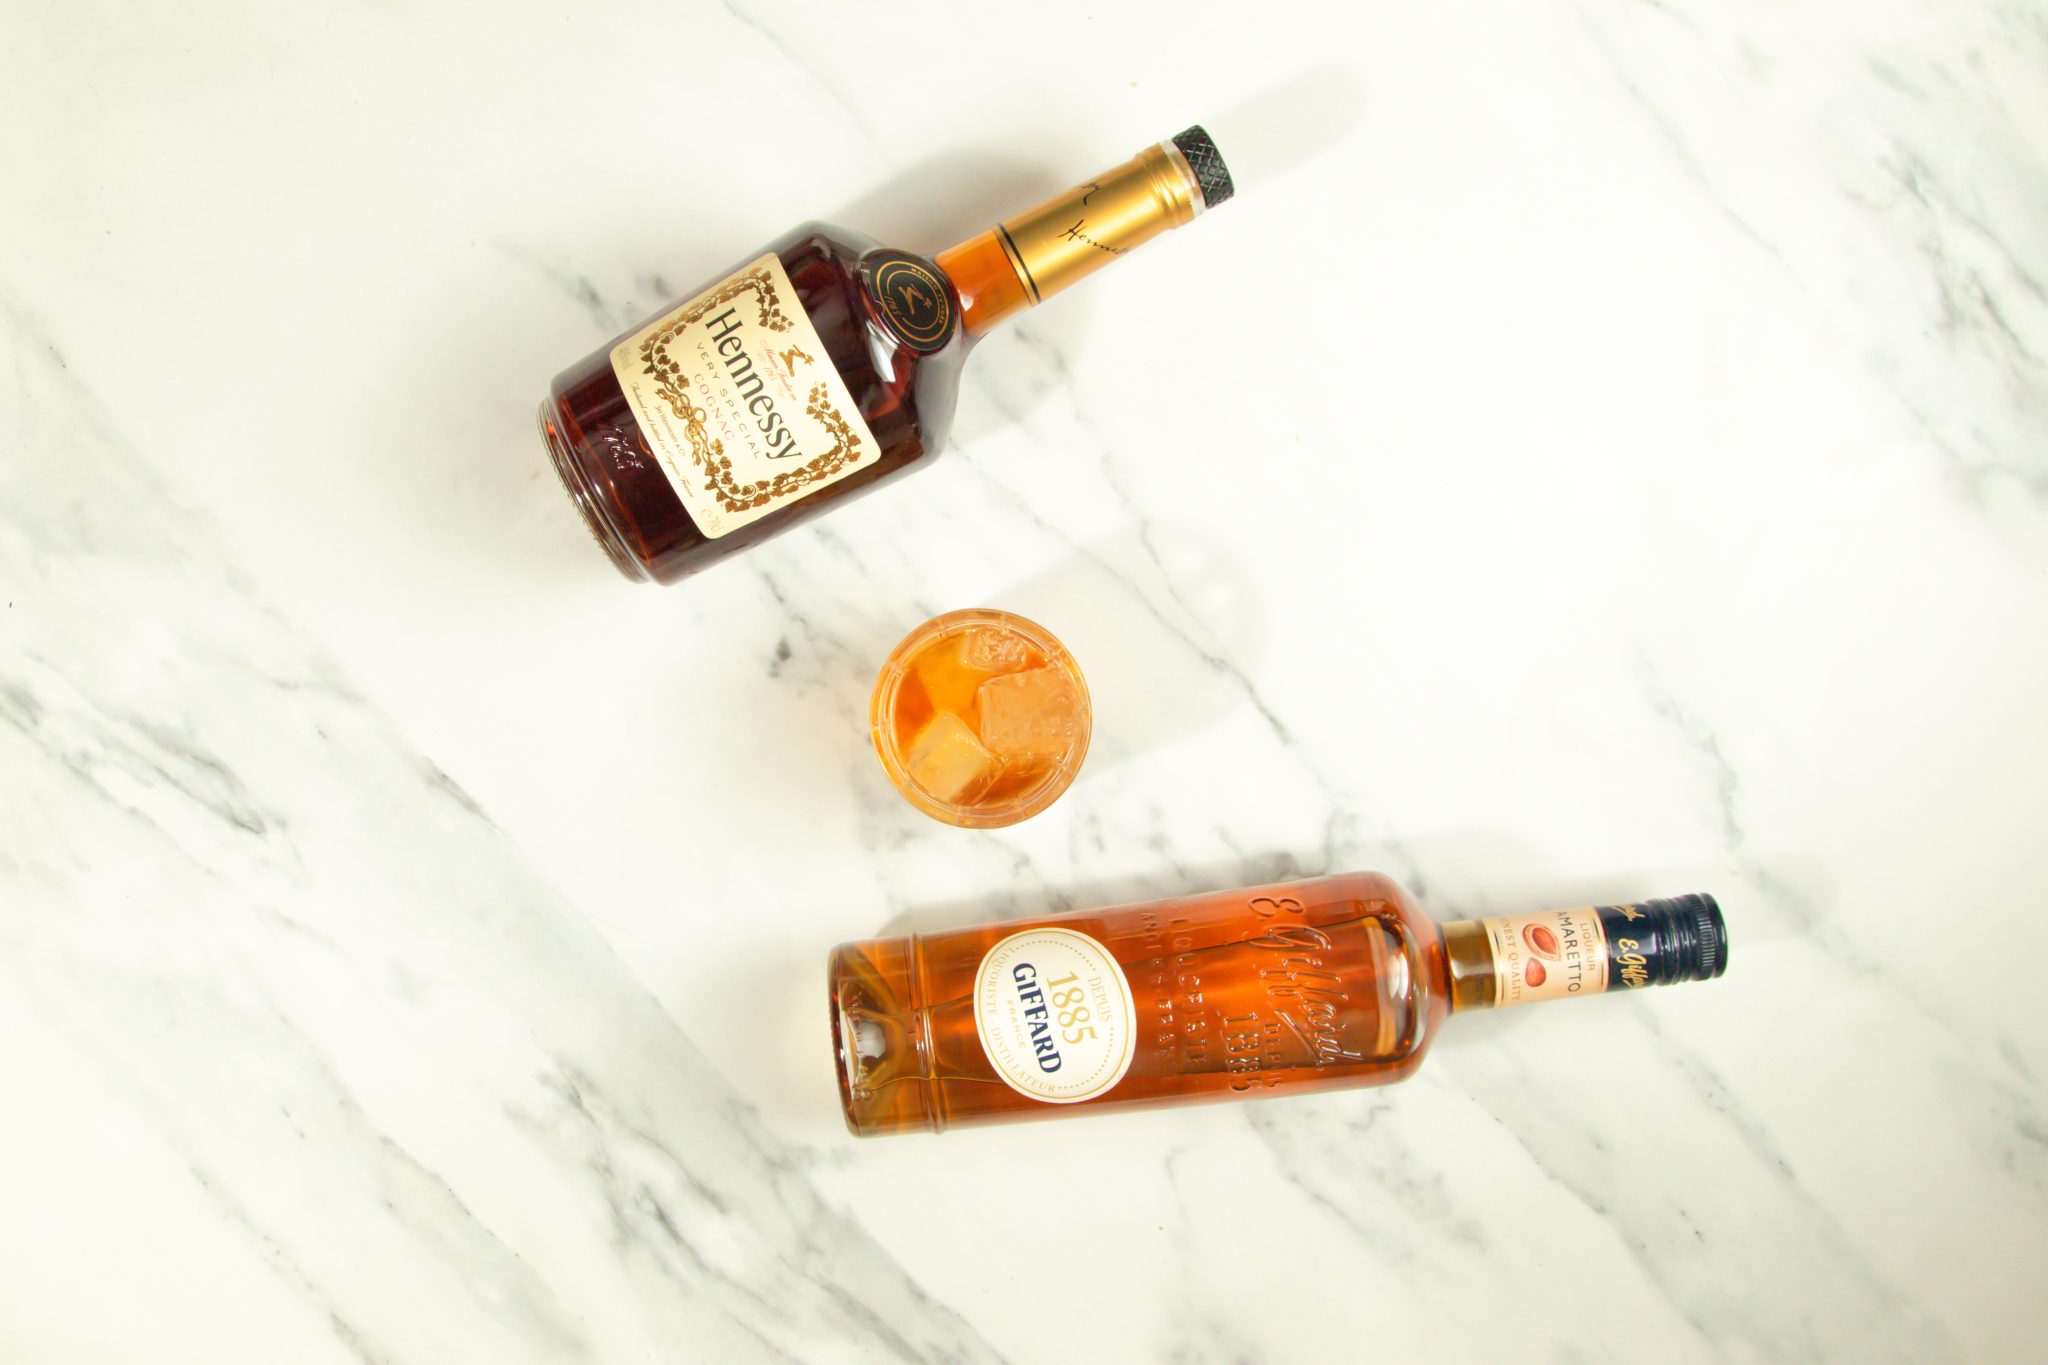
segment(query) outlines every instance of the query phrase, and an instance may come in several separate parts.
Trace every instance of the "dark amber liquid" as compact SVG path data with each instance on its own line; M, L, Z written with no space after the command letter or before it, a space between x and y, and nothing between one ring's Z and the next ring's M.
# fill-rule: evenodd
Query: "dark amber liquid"
M831 957L832 1012L845 1117L855 1134L868 1135L1068 1114L1389 1083L1411 1075L1448 1009L1449 973L1438 928L1388 878L1358 874L1142 905L996 924L958 931L843 945ZM1051 1104L1020 1094L998 1077L983 1048L973 1013L974 978L987 950L1013 933L1041 925L1060 925L1098 939L1123 968L1137 1009L1136 1052L1126 1076L1104 1095L1078 1104Z
M567 487L614 563L628 576L671 583L897 477L936 451L950 426L968 339L960 330L958 298L954 299L954 335L930 355L911 350L884 324L865 286L862 259L877 248L872 240L824 224L808 224L770 245L880 449L880 460L719 538L706 537L691 518L642 436L612 369L609 355L615 339L557 377L542 410L542 430Z

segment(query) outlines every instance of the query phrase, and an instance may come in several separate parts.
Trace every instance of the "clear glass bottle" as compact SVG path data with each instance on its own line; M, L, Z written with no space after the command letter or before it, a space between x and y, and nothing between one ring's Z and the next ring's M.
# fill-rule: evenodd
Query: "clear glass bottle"
M850 1130L864 1136L1073 1114L1395 1083L1413 1073L1448 1016L1457 1012L1716 977L1726 969L1726 935L1719 906L1705 895L1438 924L1383 875L1366 873L843 945L829 957L831 1016L842 1105Z
M979 335L1170 228L1185 224L1232 194L1231 178L1208 135L1197 126L931 259L882 246L866 236L822 223L807 224L557 376L540 410L540 430L566 488L611 561L629 578L671 583L919 466L942 446L952 420L962 364Z

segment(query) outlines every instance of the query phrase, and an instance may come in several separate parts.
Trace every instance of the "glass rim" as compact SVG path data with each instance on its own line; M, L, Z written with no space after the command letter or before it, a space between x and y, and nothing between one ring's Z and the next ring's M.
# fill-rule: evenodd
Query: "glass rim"
M930 618L902 636L880 665L870 701L870 740L892 785L908 803L939 822L963 828L998 828L1019 823L1047 809L1073 784L1092 741L1092 700L1083 673L1071 652L1052 632L1032 619L1000 609L983 607L954 610ZM1000 628L1023 637L1046 658L1048 666L1057 666L1076 689L1079 702L1077 734L1041 780L1016 795L994 805L966 805L937 799L916 783L904 767L891 734L895 697L909 671L902 666L911 655L976 625Z

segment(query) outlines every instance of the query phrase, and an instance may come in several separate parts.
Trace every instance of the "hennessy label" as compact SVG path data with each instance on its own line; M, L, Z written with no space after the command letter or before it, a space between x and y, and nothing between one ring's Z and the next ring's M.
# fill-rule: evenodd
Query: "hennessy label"
M1050 1103L1076 1103L1104 1095L1124 1077L1134 1059L1136 1019L1132 993L1120 965L1101 943L1084 933L1049 927L1023 931L998 941L983 957L975 978L974 1009L979 1038L996 1074L1009 1087L1030 1098Z
M880 449L797 297L779 258L770 252L623 340L610 351L611 366L647 444L697 527L709 538L722 537L878 461Z
M1599 912L1588 908L1481 919L1493 957L1496 1007L1599 993L1608 989L1609 961L1607 938Z

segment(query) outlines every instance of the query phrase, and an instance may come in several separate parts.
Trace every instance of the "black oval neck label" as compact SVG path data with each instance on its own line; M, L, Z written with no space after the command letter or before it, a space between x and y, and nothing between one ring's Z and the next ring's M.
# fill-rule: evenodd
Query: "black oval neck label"
M952 336L953 310L945 281L929 263L901 252L878 252L868 258L868 290L893 331L913 350L924 354L940 350Z

